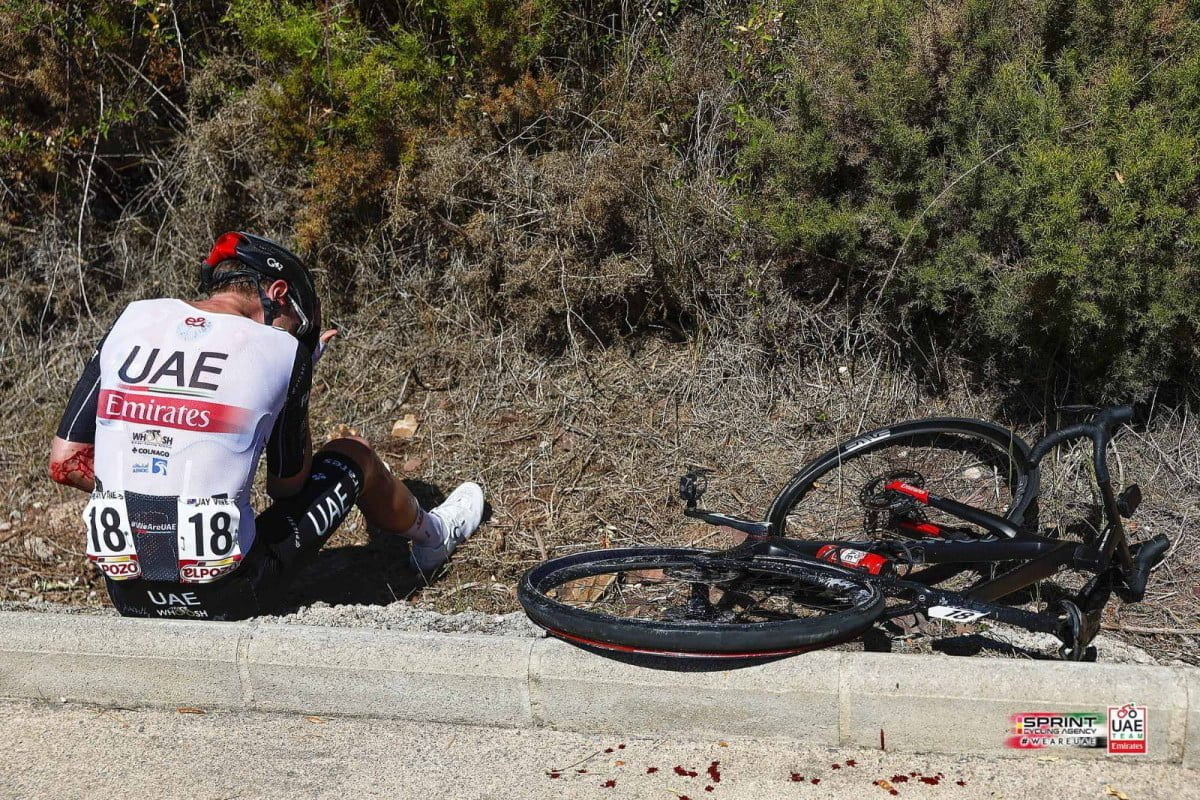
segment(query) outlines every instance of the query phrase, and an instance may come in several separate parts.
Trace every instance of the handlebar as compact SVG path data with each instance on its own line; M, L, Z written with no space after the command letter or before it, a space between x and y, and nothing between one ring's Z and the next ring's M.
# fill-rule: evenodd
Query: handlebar
M1086 437L1094 441L1094 455L1097 481L1107 483L1110 477L1107 464L1106 451L1114 427L1132 419L1134 411L1132 406L1124 405L1105 409L1096 414L1090 423L1080 423L1052 432L1035 445L1030 456L1030 464L1035 467L1051 449L1065 442Z
M1127 422L1133 418L1134 410L1131 405L1123 405L1108 408L1097 414L1093 421L1098 424L1103 424L1110 427L1122 423Z

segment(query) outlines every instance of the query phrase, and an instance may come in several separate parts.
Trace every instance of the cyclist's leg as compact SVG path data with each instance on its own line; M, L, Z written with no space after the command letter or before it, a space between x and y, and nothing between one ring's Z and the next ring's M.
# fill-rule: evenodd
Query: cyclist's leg
M257 518L258 533L271 544L270 550L278 561L280 573L291 573L314 556L356 505L362 510L369 526L385 532L392 532L420 543L426 535L427 526L419 524L425 516L415 498L365 441L357 438L344 437L330 441L314 455L311 472L303 488L296 495L278 500Z
M383 532L397 534L421 543L427 535L426 527L419 524L423 515L418 502L400 479L395 476L366 441L358 437L342 437L331 441L324 445L319 453L335 454L350 459L359 469L364 480L356 502L370 527Z
M312 559L345 519L359 499L366 482L365 474L355 461L337 452L323 448L314 455L310 474L302 489L295 495L277 500L256 518L257 536L268 544L268 555L277 563L274 569L268 570L268 579L281 577L285 573L290 574Z
M242 565L234 574L210 584L177 584L136 580L108 583L110 598L121 615L235 620L263 614L278 606L295 574L312 560L357 503L371 525L421 542L425 533L418 521L425 516L404 484L394 476L364 440L347 438L330 441L314 455L310 476L298 494L278 500L256 518L257 539Z
M327 443L321 451L352 460L362 470L363 484L357 502L372 532L399 535L411 541L410 566L427 577L444 567L452 552L474 532L481 523L485 506L482 488L473 482L463 483L448 495L443 503L427 513L399 479L387 467L365 440L355 437L345 437Z

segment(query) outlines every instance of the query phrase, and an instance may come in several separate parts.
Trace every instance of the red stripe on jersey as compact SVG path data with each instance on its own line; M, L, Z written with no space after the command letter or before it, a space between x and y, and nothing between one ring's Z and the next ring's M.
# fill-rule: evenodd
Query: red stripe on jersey
M114 390L102 390L99 397L97 415L100 419L115 420L209 433L242 433L247 427L252 415L244 408L189 398L146 395Z

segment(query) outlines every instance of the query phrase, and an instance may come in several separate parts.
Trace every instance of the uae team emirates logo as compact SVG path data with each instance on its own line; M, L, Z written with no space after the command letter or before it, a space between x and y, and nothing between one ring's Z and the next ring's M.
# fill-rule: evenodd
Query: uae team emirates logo
M211 433L236 433L246 429L251 413L246 409L191 397L148 394L150 387L129 386L116 390L104 390L100 392L97 416L102 419L153 425L183 430Z

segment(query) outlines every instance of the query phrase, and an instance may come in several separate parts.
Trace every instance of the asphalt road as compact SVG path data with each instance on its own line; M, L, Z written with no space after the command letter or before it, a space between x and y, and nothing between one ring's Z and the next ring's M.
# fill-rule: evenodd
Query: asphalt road
M46 703L0 702L0 796L16 798L187 798L191 800L230 800L246 798L567 798L748 799L792 798L1006 798L1170 800L1200 797L1200 772L1159 765L1026 757L997 759L887 753L876 750L833 750L777 740L692 740L604 737L549 731L525 731L392 721L249 713L118 710ZM887 780L895 795L875 781Z

